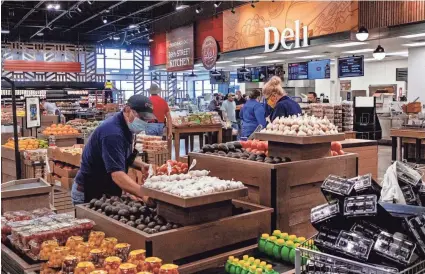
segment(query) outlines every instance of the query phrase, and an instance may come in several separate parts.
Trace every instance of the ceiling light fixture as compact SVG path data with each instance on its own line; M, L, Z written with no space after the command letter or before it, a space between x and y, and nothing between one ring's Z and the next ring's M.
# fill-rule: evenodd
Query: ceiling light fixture
M54 5L53 4L49 4L46 6L48 10L54 9Z
M377 60L381 60L385 58L386 54L384 48L380 45L379 44L373 53L373 57Z
M363 45L368 43L362 42L348 42L346 43L337 44L333 45L329 45L328 47L337 48L349 47L354 46Z
M60 9L60 5L59 4L55 4L54 7L55 10L59 10Z
M270 64L277 63L282 63L285 61L281 60L265 60L267 61L262 61L259 63L272 63Z
M196 11L197 15L198 14L202 12L202 8L198 7L197 7L195 11Z
M81 13L82 11L80 7L78 6L77 5L76 10Z
M106 16L102 16L102 18L101 18L103 23L105 24L108 23L107 17Z
M425 42L415 42L413 43L402 44L404 45L402 46L413 47L425 46Z
M215 63L219 64L230 63L233 61L228 61L222 60L224 61L218 61Z
M9 34L10 32L10 30L3 30L2 28L1 33L2 34Z
M188 75L188 77L196 77L198 76L194 73L193 69L191 73L191 74Z
M148 37L148 41L151 42L155 41L153 39Z
M44 33L42 32L40 32L35 35L37 36L44 36Z
M408 55L408 51L401 51L399 52L393 52L385 54L388 56L403 56L407 57Z
M291 51L287 51L277 52L277 54L287 55L294 54L309 52L309 50L289 50Z
M408 39L412 38L425 37L425 33L419 33L418 34L414 34L408 35L400 36L398 37Z
M218 70L217 72L217 68L216 65L214 71L210 71L210 75L213 76L221 76L221 74Z
M375 50L368 48L366 49L361 49L357 50L345 51L341 53L352 54L361 53L372 52Z
M218 1L214 2L214 7L217 8L221 5L221 1Z
M308 55L310 56L305 56L297 57L300 59L311 59L324 57L327 55Z
M244 62L243 66L240 70L239 69L240 73L244 73L245 74L250 72L251 71L247 69L246 66L248 64L245 63L245 59L244 57Z
M182 4L178 4L177 2L176 6L176 10L182 10L189 7L188 5Z
M236 67L238 67L249 66L253 64L233 64L229 66Z
M149 31L149 27L147 26L145 26L144 29L145 31Z
M90 5L92 5L92 2L90 1L85 1Z
M366 41L368 38L369 37L369 33L367 29L365 28L367 27L361 26L356 34L356 39L360 41Z
M138 27L138 25L136 24L131 24L127 27L130 29L134 29Z
M120 40L120 37L118 36L113 36L113 40L116 41Z

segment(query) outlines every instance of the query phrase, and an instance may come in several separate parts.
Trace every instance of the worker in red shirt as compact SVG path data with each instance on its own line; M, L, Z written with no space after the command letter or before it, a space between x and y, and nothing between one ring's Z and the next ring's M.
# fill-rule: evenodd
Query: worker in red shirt
M172 120L169 107L167 103L164 99L159 96L161 89L158 85L152 84L149 90L150 95L151 93L150 99L152 103L153 107L153 112L156 118L156 120L149 122L146 128L146 134L149 135L159 136L163 136L163 132L165 124L165 119L166 121L167 131L167 135L170 140L172 137Z

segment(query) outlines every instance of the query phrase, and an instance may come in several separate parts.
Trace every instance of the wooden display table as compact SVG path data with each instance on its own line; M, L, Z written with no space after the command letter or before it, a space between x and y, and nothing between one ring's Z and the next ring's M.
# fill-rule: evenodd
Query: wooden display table
M13 251L13 250L2 243L1 245L1 249L2 273L20 274L25 273L36 273L40 271L42 263L30 263L26 261L19 255Z
M401 150L398 146L399 139L401 145L403 141L403 138L407 138L414 139L416 144L415 149L415 160L418 165L421 161L421 143L425 138L425 128L392 128L390 131L390 135L392 139L392 161L397 160L397 155L399 155L399 160L401 160Z
M180 134L189 133L194 134L198 134L210 132L217 132L218 134L218 143L222 143L222 128L221 124L216 124L218 125L203 125L195 126L177 127L173 127L172 132L174 135L175 157L176 160L179 161L180 155Z
M331 174L349 178L357 176L357 154L348 153L340 156L328 157L277 164L272 164L199 153L191 152L189 156L190 164L195 158L197 162L195 169L201 170L205 169L210 170L210 176L215 176L228 180L234 179L243 182L248 188L248 201L266 206L274 207L275 211L272 216L272 229L277 228L288 233L307 237L312 236L316 232L310 223L310 212L311 208L326 202L325 198L321 192L320 187L324 179Z
M347 139L341 142L344 152L354 153L358 153L358 175L364 175L370 173L372 174L372 178L376 181L378 178L378 142L374 140L354 139Z
M356 131L347 131L343 132L345 136L345 139L356 139Z

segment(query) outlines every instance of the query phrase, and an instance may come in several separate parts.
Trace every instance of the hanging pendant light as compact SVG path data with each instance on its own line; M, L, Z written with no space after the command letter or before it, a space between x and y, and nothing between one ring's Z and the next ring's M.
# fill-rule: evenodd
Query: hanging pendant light
M369 33L367 29L363 26L362 27L361 26L356 34L356 36L357 40L362 41L364 41L368 39L369 35Z
M244 64L242 68L240 69L240 73L244 73L245 74L250 72L250 70L248 70L245 66L245 56L244 58Z
M215 66L215 67L214 71L210 71L210 75L213 76L221 76L221 73L217 71L216 67L216 63Z
M191 74L188 75L188 77L197 77L197 75L193 73L195 72L192 70Z
M380 45L378 45L378 46L373 53L373 57L377 60L381 60L385 58L386 54L384 48Z

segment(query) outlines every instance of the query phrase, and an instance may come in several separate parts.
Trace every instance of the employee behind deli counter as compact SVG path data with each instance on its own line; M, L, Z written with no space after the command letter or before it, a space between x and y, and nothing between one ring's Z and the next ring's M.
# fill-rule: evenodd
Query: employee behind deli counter
M95 129L83 151L80 169L73 184L71 196L74 204L86 203L95 198L99 198L104 194L112 196L120 196L123 190L138 197L142 197L140 186L132 179L127 175L128 169L131 166L147 171L149 166L146 164L135 160L137 152L134 148L133 141L135 140L133 135L145 130L147 124L146 120L152 120L157 118L153 114L152 102L146 97L142 95L134 95L129 98L122 112L117 113L112 117L104 121L100 126Z

